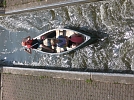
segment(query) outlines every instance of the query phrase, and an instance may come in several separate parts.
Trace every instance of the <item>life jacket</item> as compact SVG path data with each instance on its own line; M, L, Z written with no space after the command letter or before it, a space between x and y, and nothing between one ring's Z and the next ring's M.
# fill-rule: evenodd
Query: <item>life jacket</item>
M26 48L33 48L37 49L39 45L38 40L36 38L35 40L31 39L33 40L29 40L24 44L28 47Z

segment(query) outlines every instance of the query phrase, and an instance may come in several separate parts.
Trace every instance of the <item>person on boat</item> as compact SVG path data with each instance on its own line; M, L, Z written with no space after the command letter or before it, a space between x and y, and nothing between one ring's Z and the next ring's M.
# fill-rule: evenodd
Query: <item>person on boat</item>
M77 46L84 42L84 37L80 34L75 33L69 37L68 40L68 45L67 46L71 48L73 46Z
M45 49L51 52L52 54L54 51L54 50L48 47L43 44L43 40L47 37L45 36L41 36L40 40L36 39L31 39L31 37L29 36L23 39L21 44L23 44L21 45L27 47L27 49L25 49L25 51L31 54L32 53L31 49L36 49L40 46Z
M51 42L52 46L57 46L62 48L67 47L68 40L66 39L69 37L61 35L56 39L52 39Z
M83 36L79 34L74 33L74 34L69 37L61 35L56 39L52 39L52 42L51 42L53 46L57 44L57 46L62 48L66 47L70 47L71 48L73 44L73 46L77 46L83 42L84 40Z

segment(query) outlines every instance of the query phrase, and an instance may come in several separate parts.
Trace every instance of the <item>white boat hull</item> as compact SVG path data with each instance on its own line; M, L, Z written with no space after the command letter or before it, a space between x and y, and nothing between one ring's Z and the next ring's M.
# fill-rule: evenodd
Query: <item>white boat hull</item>
M61 28L63 29L59 28L61 29L53 29L43 33L40 35L34 38L35 39L40 39L41 36L49 33L50 33L54 34L53 33L57 34L50 38L49 37L44 40L43 43L44 45L48 45L47 40L49 39L56 38L60 35L68 36L68 37L74 34L74 33L79 34L81 34L83 36L84 40L84 42L75 47L68 48L67 46L67 51L64 51L63 48L57 47L56 48L56 52L55 53L51 53L46 51L40 50L43 48L34 49L34 50L39 52L53 55L62 54L68 53L75 50L79 48L91 39L91 37L87 35L83 34L80 32L69 29Z

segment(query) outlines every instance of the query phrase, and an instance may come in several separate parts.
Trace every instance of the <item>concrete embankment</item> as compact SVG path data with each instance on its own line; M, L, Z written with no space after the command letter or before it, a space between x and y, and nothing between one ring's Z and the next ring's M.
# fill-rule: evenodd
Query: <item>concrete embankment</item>
M2 74L2 90L1 92L2 96L2 100L8 100L10 97L10 100L89 100L109 100L107 99L114 100L133 100L134 98L134 75L128 74L118 74L100 73L82 72L64 71L60 71L40 69L20 68L7 67L3 67Z
M37 10L46 8L46 9L50 8L59 7L70 5L78 4L79 2L79 4L84 3L103 1L104 0L20 0L22 1L14 0L6 0L6 6L5 13L8 14L18 13L22 12Z

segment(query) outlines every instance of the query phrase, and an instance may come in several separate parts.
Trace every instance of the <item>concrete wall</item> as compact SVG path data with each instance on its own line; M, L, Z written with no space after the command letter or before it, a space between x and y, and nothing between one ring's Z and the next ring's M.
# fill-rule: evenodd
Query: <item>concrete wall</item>
M52 8L62 6L71 5L85 3L94 2L105 1L103 0L23 0L23 2L21 2L17 0L7 0L6 14L20 13L21 12L37 10L47 8L45 9Z

